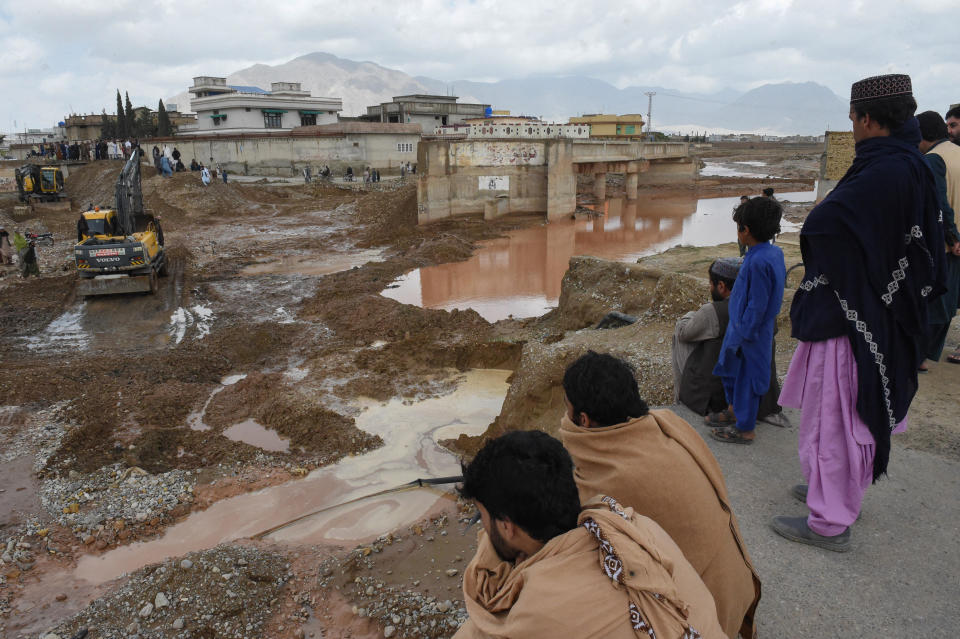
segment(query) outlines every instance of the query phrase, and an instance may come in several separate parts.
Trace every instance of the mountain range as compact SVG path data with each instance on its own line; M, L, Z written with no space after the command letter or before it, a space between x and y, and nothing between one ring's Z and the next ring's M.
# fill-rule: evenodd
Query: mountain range
M663 131L752 132L786 135L792 134L813 135L822 133L829 128L846 128L848 104L827 87L814 82L765 84L745 92L726 89L710 93L691 93L663 87L635 86L620 88L601 80L584 76L538 75L495 82L443 81L421 76L414 76L370 62L359 62L316 51L275 66L257 64L227 75L229 85L251 85L269 89L270 83L278 81L298 82L315 96L340 97L343 101L343 116L355 116L366 112L366 107L391 100L393 96L421 93L447 95L452 91L463 102L490 103L494 109L507 110L514 114L536 115L551 121L565 121L568 117L590 113L646 113L648 106L647 92L654 92L652 116L654 129ZM167 100L186 112L190 96L185 92Z

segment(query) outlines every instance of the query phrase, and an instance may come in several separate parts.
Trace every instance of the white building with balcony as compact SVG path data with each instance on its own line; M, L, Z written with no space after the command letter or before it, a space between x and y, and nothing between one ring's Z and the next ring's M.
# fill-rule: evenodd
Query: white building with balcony
M193 78L194 84L188 89L192 95L191 108L197 115L196 127L181 127L178 133L188 135L208 135L289 131L296 127L337 123L342 106L342 98L314 97L297 82L273 82L269 91L251 86L227 85L226 78L205 76Z

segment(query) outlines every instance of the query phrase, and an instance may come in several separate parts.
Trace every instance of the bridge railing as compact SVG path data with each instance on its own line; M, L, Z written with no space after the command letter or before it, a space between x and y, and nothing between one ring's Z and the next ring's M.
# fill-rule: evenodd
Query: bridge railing
M588 162L617 161L640 159L682 158L689 156L689 143L679 142L606 141L599 140L575 140L573 147L573 162Z

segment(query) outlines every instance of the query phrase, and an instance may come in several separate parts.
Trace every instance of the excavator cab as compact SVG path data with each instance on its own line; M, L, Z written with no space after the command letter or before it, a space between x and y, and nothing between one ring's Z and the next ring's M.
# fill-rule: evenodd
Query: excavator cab
M41 178L40 189L43 194L58 194L63 190L64 184L63 174L59 167L43 167L41 170Z
M119 235L117 228L117 216L115 211L111 209L105 210L95 210L87 211L83 213L86 229L81 229L79 241L81 242L92 237L98 237L98 239L105 239Z

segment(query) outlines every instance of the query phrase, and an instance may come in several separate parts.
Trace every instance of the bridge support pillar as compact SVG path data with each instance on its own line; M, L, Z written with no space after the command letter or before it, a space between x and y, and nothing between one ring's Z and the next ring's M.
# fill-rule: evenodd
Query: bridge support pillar
M597 202L600 203L606 199L606 180L607 174L605 173L595 173L594 178L594 196Z
M625 185L626 197L631 200L636 199L638 195L639 174L635 172L633 173L627 173L625 176Z
M546 141L547 179L547 218L549 222L569 217L576 211L576 178L572 161L573 155L572 139L558 139Z

